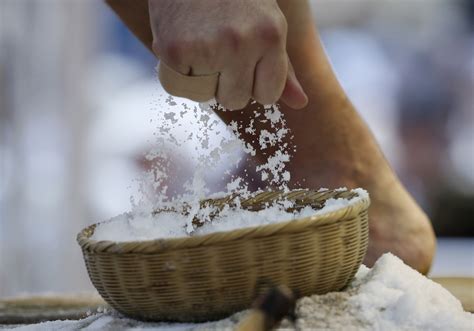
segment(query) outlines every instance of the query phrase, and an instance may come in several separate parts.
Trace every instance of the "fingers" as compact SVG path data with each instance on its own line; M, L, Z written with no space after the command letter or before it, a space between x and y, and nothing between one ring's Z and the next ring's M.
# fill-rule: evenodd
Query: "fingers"
M225 107L229 109L243 109L251 98L262 104L272 104L280 100L286 104L291 108L296 109L304 108L308 102L308 98L296 76L294 69L286 53L272 53L258 62L255 68L255 74L253 70L253 65L237 65L231 70L224 71L220 76L217 97L217 101Z
M197 100L210 91L224 107L232 109L242 109L252 97L260 103L269 104L277 102L284 92L284 97L292 105L300 106L304 101L295 77L289 75L286 48L286 42L288 26L284 15L275 0L244 1L222 0L215 4L208 1L210 6L206 2L167 0L148 0L148 7L150 15L150 25L153 38L152 49L168 70L159 79L172 77L165 82L167 90L185 97ZM202 89L204 82L210 82L209 88Z
M285 86L288 70L288 61L286 52L282 51L273 51L267 53L257 64L255 71L253 94L253 98L258 102L265 105L277 102L281 95Z
M241 65L235 65L228 67L220 73L219 81L216 96L216 100L227 109L236 110L244 108L248 103L252 96L253 80L255 66L252 62Z
M159 46L157 42L153 42L152 47L153 51L157 57L169 67L175 71L184 75L188 75L190 72L190 67L185 60L183 56L186 52L186 47L185 43L174 42L168 44L162 50Z
M214 98L216 93L219 76L218 74L199 76L194 76L184 75L167 66L164 62L160 62L159 66L158 75L161 84L165 91L174 96L188 98L194 101L201 102L205 102Z
M308 98L305 93L295 74L293 67L286 54L281 52L273 52L264 57L258 62L256 66L250 61L246 63L238 62L228 67L221 72L217 90L213 88L216 93L216 99L225 107L229 109L243 109L248 103L249 99L253 97L253 99L262 104L272 104L278 101L279 99L293 109L300 109L305 107L308 102ZM196 90L195 94L202 90L205 86L196 86L196 82L200 84L194 77L187 82L183 77L180 77L179 90L186 91L178 95L187 97L197 101L202 101L190 92ZM176 59L170 61L173 65L172 69L183 74L194 74L199 76L203 75L200 71L192 72L190 66L182 65ZM168 91L169 93L177 95L176 88ZM168 52L166 58L173 59L172 52ZM175 85L176 80L170 81Z
M178 79L168 79L164 87L169 93L179 96L183 96L199 102L203 95L202 79L190 76L215 76L214 90L217 101L227 109L241 109L245 107L251 98L262 104L274 104L280 99L290 107L296 109L302 108L307 104L308 99L297 79L286 52L286 21L276 20L276 22L269 21L265 24L259 25L258 44L252 44L254 35L247 35L245 31L235 27L225 30L231 32L218 35L224 40L217 44L223 47L217 47L215 38L194 39L190 38L175 38L159 42L157 37L152 45L153 50L169 68L168 72L176 71L182 75L167 75Z
M288 73L286 81L285 87L281 96L281 100L291 108L296 109L300 109L305 107L308 102L308 98L303 89L300 83L296 77L294 69L291 63L288 58Z

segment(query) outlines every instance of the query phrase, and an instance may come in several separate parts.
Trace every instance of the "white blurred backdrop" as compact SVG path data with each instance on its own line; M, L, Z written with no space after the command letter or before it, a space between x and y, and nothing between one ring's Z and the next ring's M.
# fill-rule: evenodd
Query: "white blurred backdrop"
M100 0L0 0L0 297L29 293L91 290L75 235L86 225L111 217L130 208L130 197L134 192L134 180L143 169L143 155L152 146L155 123L150 123L159 107L151 106L162 91L155 77L155 59L126 29ZM469 212L474 198L474 113L473 109L474 67L473 6L471 1L416 0L388 1L346 0L320 0L311 2L327 51L343 86L374 132L388 158L415 197L432 217L439 235L468 237L473 235L472 222L463 214L454 217L453 211ZM464 254L473 248L472 240L462 246ZM452 200L451 209L439 203L441 196L444 202ZM473 265L462 273L474 273Z

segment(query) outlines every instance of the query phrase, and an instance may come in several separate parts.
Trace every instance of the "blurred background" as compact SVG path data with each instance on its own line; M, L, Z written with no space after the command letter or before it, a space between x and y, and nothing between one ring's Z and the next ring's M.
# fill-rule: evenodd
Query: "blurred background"
M130 33L103 2L90 0L0 0L0 297L30 293L92 290L75 237L84 226L122 213L130 208L130 196L136 192L135 180L146 166L144 155L152 143L156 124L152 123L161 106L157 100L162 91L155 77L156 60ZM312 0L312 6L325 46L342 85L375 134L387 157L402 180L433 221L439 244L432 275L474 275L474 1L416 0L384 1L371 0Z

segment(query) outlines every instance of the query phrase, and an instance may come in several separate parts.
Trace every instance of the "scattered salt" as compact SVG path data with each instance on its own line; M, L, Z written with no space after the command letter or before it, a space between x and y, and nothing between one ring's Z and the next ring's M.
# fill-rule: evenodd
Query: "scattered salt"
M372 269L362 280L357 292L349 300L350 305L358 310L361 319L371 323L374 328L380 330L406 330L410 329L421 330L473 330L474 326L473 314L463 312L461 303L445 289L440 285L428 279L413 269L404 264L402 260L390 254L384 254L377 262Z
M472 330L474 325L474 315L463 310L460 302L445 289L412 269L395 256L389 253L379 258L372 270L362 265L346 291L332 292L322 295L314 295L298 299L296 307L296 321L283 320L278 330L355 330L359 331L378 330L430 330ZM128 319L113 311L98 314L76 321L54 321L15 328L19 331L80 330L148 330L152 331L177 330L232 330L243 319L247 316L247 311L237 313L223 320L196 324L188 323L147 323Z
M209 206L200 209L198 205L186 215L178 211L164 211L154 214L146 210L138 212L126 213L113 218L109 221L102 223L97 226L91 239L99 241L106 240L119 242L149 240L164 238L183 237L191 235L202 235L214 232L225 231L256 226L297 219L332 212L368 197L368 193L362 189L355 189L350 192L358 193L353 199L337 198L327 199L322 209L314 209L308 206L294 212L285 211L292 206L292 202L283 200L258 211L251 211L235 207L227 206L220 210L218 216L210 220L210 215L217 210ZM241 179L237 179L228 185L235 191L239 186ZM195 228L192 222L195 217L204 222L201 227Z
M127 213L114 217L110 221L102 223L97 226L91 239L96 240L108 240L121 242L126 241L141 241L159 238L174 237L182 237L187 235L186 229L187 217L179 213L173 212L161 212L158 217L139 215Z
M224 185L225 191L217 194L226 195L238 193L243 197L250 195L247 172L240 177L233 175L233 170L238 169L242 151L254 157L257 151L252 145L239 139L239 135L243 131L254 136L264 154L265 162L256 167L256 171L261 173L261 178L265 186L287 191L291 175L287 168L294 147L291 143L290 131L286 126L286 120L277 105L260 106L254 103L257 110L248 127L244 128L242 123L235 121L230 122L227 134L222 134L214 110L225 111L215 101L197 106L190 103L176 101L173 97L166 94L159 96L161 108L157 113L155 139L156 148L152 149L145 157L150 166L138 181L138 185L141 197L131 197L132 210L98 226L92 238L96 240L135 241L162 238L182 237L193 234L203 234L218 231L224 231L303 217L303 211L288 213L278 204L269 209L258 212L241 211L237 208L221 211L218 219L210 220L210 214L215 211L211 208L200 209L199 201L216 194L209 189L206 176L215 171L218 164L225 164L227 168L224 173L228 175L229 181ZM179 180L175 174L190 163L193 164L193 177ZM178 210L185 204L189 207L185 216L179 212L162 212L152 217L152 211L167 209L178 206ZM344 205L345 201L339 201L333 207L334 201L328 200L326 211ZM190 132L181 128L183 122L192 123L191 127L199 128ZM193 221L196 217L205 223L197 230ZM189 153L189 145L195 146L199 153ZM304 209L308 216L320 211ZM264 125L265 129L256 130L256 125Z

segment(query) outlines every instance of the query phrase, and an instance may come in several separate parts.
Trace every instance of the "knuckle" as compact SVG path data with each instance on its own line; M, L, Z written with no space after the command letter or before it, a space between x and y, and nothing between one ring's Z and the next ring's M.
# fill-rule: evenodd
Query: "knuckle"
M195 42L196 46L199 50L199 57L209 66L215 65L215 61L217 57L217 53L219 49L218 44L215 40L211 39L196 39Z
M161 56L167 63L177 65L182 65L185 56L190 49L190 44L188 41L176 39L165 43L165 44L161 51Z
M287 24L285 19L268 19L261 23L258 29L260 37L264 42L270 45L277 45L281 44L284 40L286 35L287 28Z
M237 50L241 49L245 41L245 37L243 32L240 28L232 26L229 26L222 29L222 33L221 37L230 47L233 51L237 51Z

